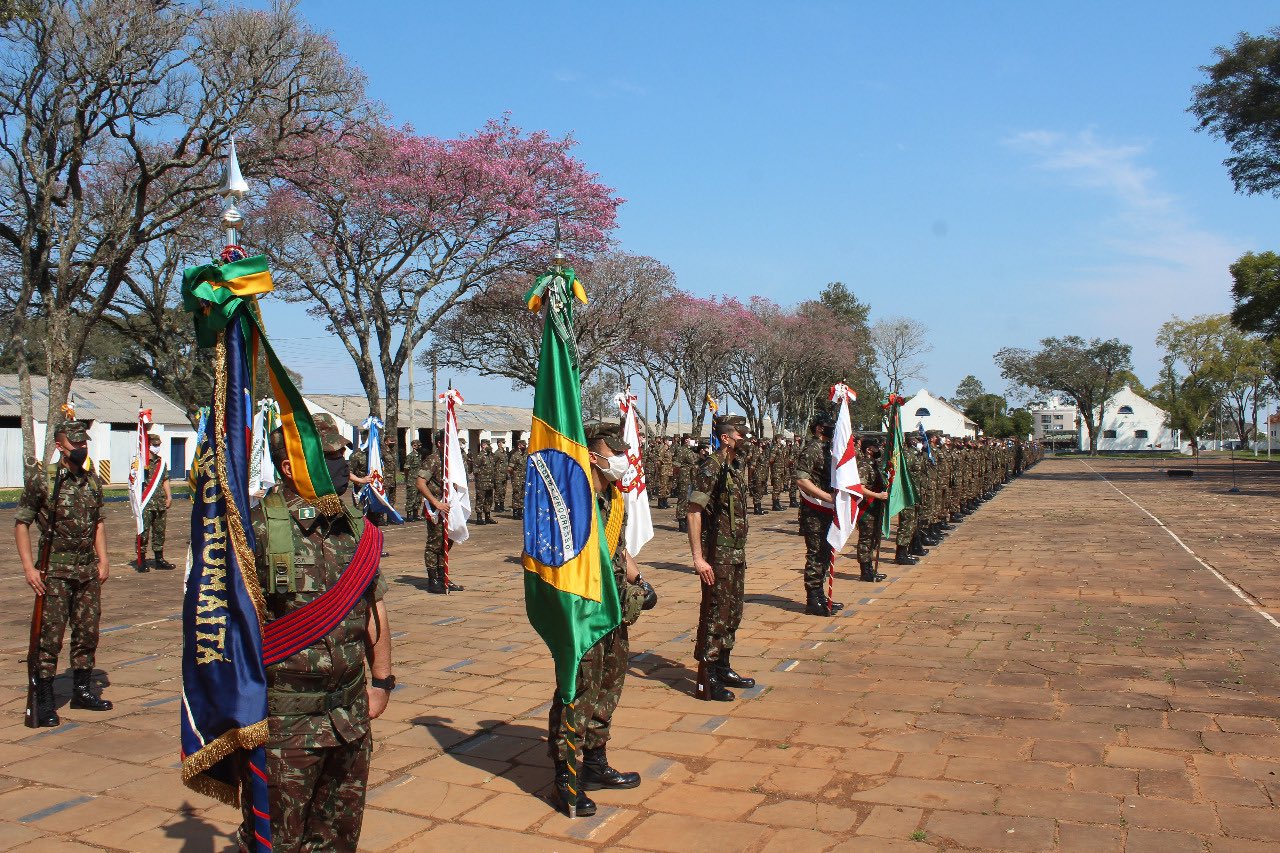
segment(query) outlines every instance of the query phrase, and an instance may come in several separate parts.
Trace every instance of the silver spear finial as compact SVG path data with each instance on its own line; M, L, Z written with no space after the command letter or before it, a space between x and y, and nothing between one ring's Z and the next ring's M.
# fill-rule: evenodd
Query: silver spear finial
M248 193L249 187L242 175L237 156L234 136L229 140L227 160L224 170L222 184L219 191L226 203L221 219L226 229L227 245L238 245L238 227L244 218L235 203Z

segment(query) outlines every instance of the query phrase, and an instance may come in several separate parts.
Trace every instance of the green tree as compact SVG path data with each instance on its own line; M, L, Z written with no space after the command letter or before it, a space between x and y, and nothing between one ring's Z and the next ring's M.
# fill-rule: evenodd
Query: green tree
M984 435L993 435L992 430L999 425L1011 428L1011 424L1001 424L1000 419L1008 420L1005 416L1007 405L1005 398L996 394L983 393L971 398L969 402L964 408L964 415L979 425Z
M1021 438L1025 438L1032 434L1034 430L1034 422L1033 417L1027 409L1019 407L1009 411L1008 414L1012 427L1012 436Z
M1075 335L1058 338L1042 338L1039 351L1016 348L1003 348L996 353L995 360L1004 378L1019 387L1044 395L1057 394L1078 407L1089 434L1091 455L1096 455L1098 439L1106 402L1123 386L1121 373L1132 369L1131 357L1132 347L1116 339L1104 340L1095 338L1090 341Z
M1243 254L1229 269L1233 280L1232 290L1235 306L1231 314L1231 321L1242 330L1261 334L1268 341L1280 338L1280 256L1272 252L1254 253Z
M1260 37L1241 32L1233 46L1214 48L1219 61L1201 68L1209 79L1194 88L1193 100L1189 110L1199 119L1197 130L1205 131L1224 140L1234 153L1223 161L1238 193L1280 195L1280 27Z
M972 401L986 392L982 382L973 375L967 375L959 383L953 398L953 402L962 409L967 408Z

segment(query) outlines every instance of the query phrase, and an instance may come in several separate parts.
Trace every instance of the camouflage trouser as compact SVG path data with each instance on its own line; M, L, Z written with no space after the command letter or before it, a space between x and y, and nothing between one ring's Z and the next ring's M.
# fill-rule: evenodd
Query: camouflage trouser
M867 511L859 514L857 522L857 555L860 564L871 563L875 560L875 549L879 516L877 512Z
M722 650L730 650L734 647L736 632L742 619L745 576L745 562L739 563L713 563L714 584L701 584L702 595L698 628L695 643L695 658L701 662L719 661Z
M406 482L406 492L404 508L406 519L415 515L420 515L424 507L425 499L417 489L416 480L413 482Z
M156 494L143 511L144 529L140 535L141 547L145 550L149 541L154 551L162 551L165 543L167 511L164 507L162 498Z
M690 478L682 474L681 476L676 479L675 496L676 504L676 511L675 515L677 522L687 517L688 501L691 483Z
M786 479L779 474L774 474L771 480L771 490L774 497L780 500L785 491L787 486Z
M525 480L522 476L521 478L512 480L512 509L522 511L525 505Z
M619 703L629 658L628 626L622 625L606 635L585 653L579 666L575 699L571 715L560 699L558 691L554 694L548 717L548 754L555 760L568 761L570 756L566 724L578 733L577 746L583 749L593 749L605 746L609 740L612 717Z
M392 478L386 482L385 491L388 505L393 507L396 501L397 487L395 484L394 478Z
M427 533L424 551L424 565L429 579L435 571L443 569L445 550L445 525L444 520L434 521L428 516L425 525Z
M673 487L673 479L670 473L659 473L656 485L655 497L662 499L666 499L671 495Z
M803 576L805 590L822 589L829 570L832 557L832 548L826 538L832 522L832 515L818 511L802 501L799 513L799 525L805 541L806 553Z
M491 514L494 506L494 490L491 484L477 484L475 493L476 497L475 510L477 514Z
M897 517L896 545L900 547L909 547L916 531L917 508L912 507L902 509Z
M78 579L46 576L43 616L40 635L38 673L41 678L54 678L57 673L59 656L68 624L71 628L70 651L70 662L73 669L92 669L95 664L95 655L99 640L99 625L101 609L101 587L97 574L96 565L90 565L86 574Z
M301 853L305 851L355 851L361 830L373 737L368 734L356 742L329 748L266 747L266 767L268 779L273 853ZM243 821L238 837L241 852L261 849L252 843L254 821L251 797L244 797L242 804ZM248 763L244 762L244 774L249 775Z
M749 486L749 492L754 506L760 506L762 502L767 489L767 483L763 480L753 478Z
M793 477L789 480L788 491L788 495L790 503L794 503L797 501L798 487L795 478Z
M509 480L505 479L495 482L495 508L501 511L505 509L507 490Z

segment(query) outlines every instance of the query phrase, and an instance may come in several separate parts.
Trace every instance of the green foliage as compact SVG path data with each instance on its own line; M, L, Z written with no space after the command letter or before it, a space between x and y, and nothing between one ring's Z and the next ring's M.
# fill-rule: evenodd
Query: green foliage
M1233 154L1223 161L1238 193L1280 195L1280 27L1260 37L1241 33L1232 47L1215 47L1218 62L1201 68L1209 79L1195 88L1190 110L1199 120L1197 130L1206 131L1226 141Z
M882 414L879 405L885 393L877 378L871 353L868 347L857 353L851 353L849 363L840 377L824 377L814 391L823 401L831 383L838 380L847 382L857 393L858 399L850 405L850 418L858 428L880 429ZM847 285L839 281L828 283L818 295L817 303L833 314L849 327L857 340L869 340L870 330L868 322L870 305L860 300ZM793 427L803 434L806 425L797 422ZM803 303L798 310L804 311Z
M1231 314L1231 321L1242 330L1261 334L1268 341L1280 339L1280 256L1272 252L1254 253L1243 254L1229 269L1233 279L1232 290L1235 306Z
M1227 315L1203 315L1187 320L1176 318L1164 324L1157 336L1157 344L1165 350L1163 375L1157 389L1158 402L1169 414L1170 425L1188 436L1199 436L1213 417L1228 417L1242 442L1251 435L1259 404L1267 398L1270 386L1268 378L1272 349L1263 339L1240 332Z
M953 399L954 403L962 409L966 409L976 398L987 393L982 382L972 375L967 375L958 385Z
M1007 401L1000 395L983 393L973 397L964 409L964 415L979 425L985 435L992 435L992 429L999 427L1007 427L1011 428L1011 424L1002 423L1000 419L1009 420L1003 417L1007 407Z
M1008 416L1011 422L1012 428L1012 436L1017 437L1024 438L1033 433L1034 427L1034 420L1032 415L1026 408L1016 408L1008 412Z

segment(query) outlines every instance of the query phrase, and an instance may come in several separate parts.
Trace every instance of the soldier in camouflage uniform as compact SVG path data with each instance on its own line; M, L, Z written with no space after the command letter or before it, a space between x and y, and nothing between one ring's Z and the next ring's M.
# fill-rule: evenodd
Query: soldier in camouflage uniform
M553 696L548 718L548 751L554 765L556 790L566 811L571 797L568 764L571 757L567 726L580 734L582 749L580 783L575 802L577 817L590 816L596 813L596 804L584 793L591 790L636 788L642 782L638 773L617 771L608 764L607 751L612 717L619 704L629 660L628 626L638 618L638 607L628 605L628 598L633 602L641 578L635 562L627 549L625 536L626 516L625 500L609 472L609 457L626 455L628 449L619 425L612 423L585 424L586 443L590 453L593 486L606 531L618 530L617 541L608 543L619 599L623 604L624 622L588 649L579 664L572 717L567 712L557 690Z
M810 423L811 438L807 443L796 464L796 477L801 496L799 518L800 530L805 542L806 553L803 571L803 581L806 593L806 614L819 616L833 616L843 605L828 598L824 591L824 581L830 569L832 558L832 545L826 540L833 519L834 499L831 493L831 442L834 424L829 414L823 412L814 417Z
M139 537L139 555L144 554L149 542L153 550L155 567L164 570L172 570L176 566L165 559L163 553L166 536L167 510L171 507L172 499L171 488L168 477L161 474L163 497L159 494L153 494L143 511L143 530ZM162 459L154 449L160 446L161 438L157 435L148 436L149 450L147 463L142 473L143 483L149 483L159 470L163 469ZM145 561L135 564L135 569L140 572L147 572Z
M444 488L443 484L444 466L443 454L444 430L438 430L433 441L433 452L422 456L415 477L415 490L426 505L425 519L427 532L424 550L424 564L428 583L427 592L434 594L444 594L465 589L446 578L445 572L448 505L444 500Z
M476 501L475 505L477 524L492 524L496 523L493 519L495 471L496 457L488 438L481 441L480 451L473 457L472 472L475 483Z
M753 504L755 515L764 515L766 511L763 506L764 497L768 489L769 475L769 451L761 439L754 439L750 442L751 450L749 476L749 488Z
M654 469L656 473L656 492L658 500L657 508L662 509L669 508L669 497L672 491L673 485L674 462L670 439L666 438L660 438L654 453Z
M786 439L781 436L776 436L769 450L769 489L772 494L772 511L782 511L781 499L787 485L787 473L790 466Z
M508 469L512 492L513 519L522 520L524 516L525 496L525 483L528 457L527 442L521 438L516 444L508 459Z
M756 680L741 676L732 669L730 655L742 616L745 575L745 549L747 534L747 474L737 456L740 449L745 449L746 419L739 415L719 415L713 419L713 431L720 441L719 451L706 457L695 475L688 505L688 532L694 567L701 582L702 599L695 645L695 657L699 664L696 693L700 700L732 701L735 697L728 687L754 688Z
M699 464L695 443L691 436L687 433L682 435L675 452L675 459L678 466L676 481L676 518L678 530L682 532L687 532L687 510L689 494L693 477Z
M916 489L918 503L914 506L902 508L896 519L895 552L894 563L900 565L914 565L918 563L918 557L926 555L928 551L919 546L919 522L922 517L922 503L919 503L922 493L924 475L919 453L913 442L909 441L902 454L902 462L913 485Z
M402 462L401 470L404 474L406 483L405 506L405 518L407 522L417 521L421 516L424 501L421 492L415 486L418 471L422 466L423 455L422 450L422 442L416 439L411 442L411 449Z
M360 834L372 745L370 720L382 715L394 686L391 668L390 632L384 602L385 585L380 572L343 620L319 641L267 669L269 735L266 745L273 851L281 853L322 850L355 851ZM281 428L269 435L269 447L282 481L251 513L256 542L255 567L266 598L267 620L279 618L304 606L332 586L349 564L366 523L355 509L327 518L301 497L294 486ZM341 465L345 444L330 416L319 414L315 421L338 494L348 487ZM245 797L239 842L242 851L259 849L253 839L254 816L250 799ZM282 547L273 537L291 537L293 564L282 569L267 558ZM291 580L296 592L272 591L277 580ZM366 663L373 680L366 686ZM246 786L251 771L245 761Z
M494 465L495 511L502 512L506 510L506 494L508 485L510 481L509 464L510 451L505 447L505 439L499 437L496 441L497 446L494 452Z
M32 461L25 474L25 484L15 519L16 546L26 581L36 594L44 596L43 620L40 628L35 707L35 726L51 727L60 725L54 698L53 682L66 628L71 627L70 659L73 672L73 691L70 708L97 711L111 710L113 704L92 694L92 676L99 637L102 585L109 579L109 562L102 511L102 488L98 478L86 471L88 435L84 421L64 421L55 427L55 446L62 458L44 471ZM42 537L52 537L48 564L43 574L36 569L29 528L35 521ZM56 492L56 506L51 506Z
M858 533L857 552L860 568L860 582L882 582L886 576L875 568L875 560L879 542L881 519L887 501L886 486L879 461L881 447L878 440L863 440L857 459L859 479L864 487L879 494L876 500L865 502L856 524Z

